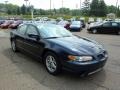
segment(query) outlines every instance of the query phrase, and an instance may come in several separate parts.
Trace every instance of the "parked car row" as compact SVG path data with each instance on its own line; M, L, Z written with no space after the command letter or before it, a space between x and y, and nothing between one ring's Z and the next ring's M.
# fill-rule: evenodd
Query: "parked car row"
M78 21L70 21L72 22L66 21L62 21L58 22L58 26L59 25L67 29L67 30L74 31L81 31L83 27L84 29L86 26L85 22L82 20Z
M70 22L66 21L59 21L57 24L67 29L69 29L70 25Z
M86 22L85 24L84 20L78 20L80 21L75 20L71 21L70 20L66 21L68 20L63 20L57 21L53 19L52 20L42 21L44 20L34 21L23 21L23 23L35 23L33 22L37 23L41 23L54 24L58 25L67 29L67 30L74 31L81 31L83 27L84 29L86 26Z
M21 21L23 20L0 20L0 28L5 29L9 28L13 29L17 29L18 26L23 23L34 23L32 22L40 23L55 24L56 24L65 28L68 30L73 31L81 31L83 27L84 29L86 26L86 24L84 20L82 20L76 21L78 20L69 21L65 20L57 21L54 19L50 19L52 20L42 21L26 20ZM98 20L97 22L91 22L89 25L88 23L87 30L89 33L95 33L93 34L98 33L115 33L120 35L120 22L118 21L103 21L99 19Z
M95 34L98 33L114 33L120 35L120 22L110 21L105 21L103 22L99 22L92 24L87 28L88 32Z
M1 20L0 23L0 28L5 29L12 28L10 29L15 29L22 23L24 22L21 20L14 21L12 20Z
M69 21L65 20L57 21L54 19L49 20L45 21L47 20L38 20L40 21L32 20L0 20L0 28L5 29L11 28L12 29L16 29L20 24L25 23L35 23L33 22L38 23L43 23L52 24L56 24L61 26L67 29L68 30L75 31L79 31L83 29L81 28L85 28L86 25L85 24L84 20L78 21L73 20L75 21Z
M80 21L73 21L72 23L71 21L70 30L71 31L81 31L82 29L82 25Z

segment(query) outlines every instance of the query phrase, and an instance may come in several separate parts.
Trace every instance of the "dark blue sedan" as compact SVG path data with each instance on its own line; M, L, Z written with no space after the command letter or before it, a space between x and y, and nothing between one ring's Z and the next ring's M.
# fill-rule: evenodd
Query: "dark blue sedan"
M53 75L57 75L62 69L77 73L84 74L91 74L98 71L103 68L103 67L105 64L108 57L107 51L100 45L96 42L95 41L84 38L83 37L75 36L67 30L64 28L60 26L49 24L31 23L33 24L26 24L20 25L18 29L17 30L13 30L10 34L11 37L10 38L12 50L15 52L18 51L23 51L28 53L36 57L43 62L48 72Z

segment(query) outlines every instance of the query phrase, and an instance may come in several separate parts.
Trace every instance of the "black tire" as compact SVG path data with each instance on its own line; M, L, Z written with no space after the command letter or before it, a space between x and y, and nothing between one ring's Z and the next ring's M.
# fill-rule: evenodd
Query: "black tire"
M17 46L15 40L11 40L11 47L13 51L13 52L17 52L18 51Z
M47 72L53 75L58 75L61 71L61 64L56 54L55 54L51 52L47 52L44 56L43 60L45 61L43 61L47 71L49 71ZM55 59L56 65L56 69L52 71L50 70L47 64L48 62L47 58L49 58L47 57L51 56ZM53 65L49 66L52 67L52 66ZM52 64L52 63L51 62L51 64Z

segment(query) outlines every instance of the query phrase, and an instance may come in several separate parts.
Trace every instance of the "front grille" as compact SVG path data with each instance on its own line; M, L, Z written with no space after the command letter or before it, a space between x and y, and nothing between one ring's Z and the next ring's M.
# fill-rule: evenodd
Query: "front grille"
M105 58L106 52L105 51L101 53L102 54L97 55L98 59L100 59L100 60L104 58Z
M104 58L104 55L102 54L100 54L97 56L100 60Z

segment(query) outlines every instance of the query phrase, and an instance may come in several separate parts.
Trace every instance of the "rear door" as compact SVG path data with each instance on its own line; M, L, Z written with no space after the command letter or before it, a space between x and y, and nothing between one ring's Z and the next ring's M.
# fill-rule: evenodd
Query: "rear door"
M24 49L24 43L25 37L25 33L27 29L27 25L22 25L18 28L17 32L18 32L16 36L16 43L19 48Z

